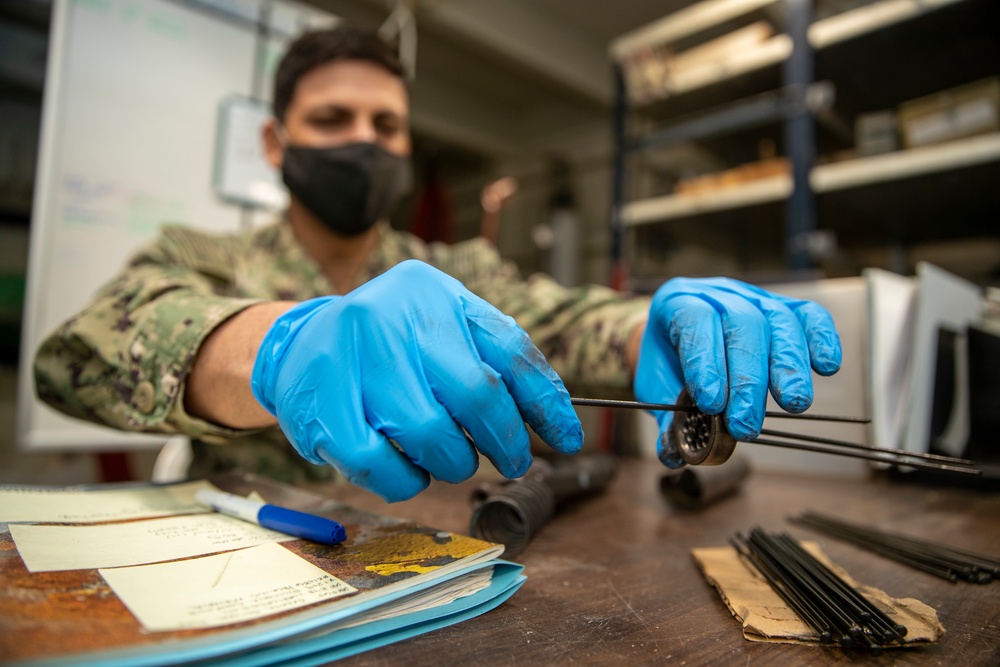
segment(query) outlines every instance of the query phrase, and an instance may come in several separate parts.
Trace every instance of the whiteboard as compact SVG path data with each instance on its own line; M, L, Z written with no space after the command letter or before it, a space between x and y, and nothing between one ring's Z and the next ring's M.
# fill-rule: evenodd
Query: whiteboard
M113 277L136 248L155 236L162 222L180 222L213 232L232 232L240 228L242 208L222 199L212 183L220 104L234 95L266 99L278 57L289 40L305 28L333 23L334 17L296 3L265 0L55 0L44 94L41 144L32 213L30 252L19 379L17 440L22 449L92 451L158 446L166 438L128 434L66 418L38 401L34 391L32 365L35 349L48 333L87 304L96 290Z

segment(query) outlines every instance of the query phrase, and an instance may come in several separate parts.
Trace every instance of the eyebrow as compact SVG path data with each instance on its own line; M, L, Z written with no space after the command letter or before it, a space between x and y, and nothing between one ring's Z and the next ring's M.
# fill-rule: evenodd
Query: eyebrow
M308 116L338 113L345 113L354 114L355 112L351 107L342 105L332 104L326 104L308 110L306 114Z
M354 108L348 105L334 104L326 104L313 108L306 112L306 116L310 117L314 116L336 114L346 114L355 115L357 112ZM381 108L374 111L372 115L375 117L381 117L389 116L403 120L408 118L407 112L400 112L390 108Z

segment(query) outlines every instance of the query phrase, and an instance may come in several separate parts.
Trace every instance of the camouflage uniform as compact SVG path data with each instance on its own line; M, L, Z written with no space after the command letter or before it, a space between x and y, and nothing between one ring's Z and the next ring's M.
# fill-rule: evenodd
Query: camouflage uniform
M254 303L271 300L303 300L332 293L332 287L295 239L289 224L279 222L245 233L217 236L179 226L166 226L157 239L137 252L119 276L102 289L88 307L58 328L41 345L35 359L36 388L41 399L66 414L124 430L186 434L195 441L195 476L237 465L281 480L323 479L330 470L307 463L292 450L277 427L261 431L233 431L197 418L184 412L184 383L201 343L218 324ZM599 285L569 289L540 274L523 281L513 263L502 260L490 242L476 239L452 245L430 244L382 224L378 243L358 280L362 284L410 257L422 260L462 281L469 289L519 321L572 391L628 391L630 378L625 353L629 333L648 311L647 300L627 298ZM233 441L230 447L213 446Z

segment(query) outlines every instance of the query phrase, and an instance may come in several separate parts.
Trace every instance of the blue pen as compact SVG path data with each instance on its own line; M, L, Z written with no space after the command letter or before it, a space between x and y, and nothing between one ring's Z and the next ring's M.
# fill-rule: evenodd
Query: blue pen
M202 489L196 492L195 497L196 501L221 513L253 523L269 529L325 544L338 544L346 539L346 532L343 526L334 520L222 492Z

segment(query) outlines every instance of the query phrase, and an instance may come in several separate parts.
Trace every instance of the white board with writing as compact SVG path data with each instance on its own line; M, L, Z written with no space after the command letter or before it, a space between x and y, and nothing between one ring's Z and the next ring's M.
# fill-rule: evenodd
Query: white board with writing
M214 182L220 108L231 97L267 99L277 57L296 32L334 19L316 10L296 3L255 0L55 0L44 96L41 147L34 199L18 401L18 442L22 448L53 450L119 450L127 447L160 445L165 438L120 433L64 417L35 399L31 366L36 347L48 333L87 304L96 290L114 276L134 250L153 237L164 222L178 222L217 232L235 231L241 226L242 208L221 196Z

